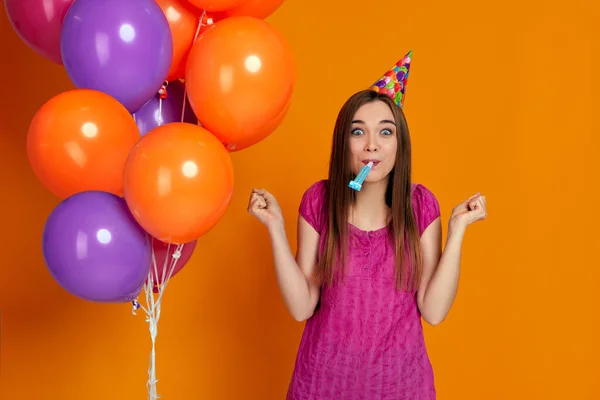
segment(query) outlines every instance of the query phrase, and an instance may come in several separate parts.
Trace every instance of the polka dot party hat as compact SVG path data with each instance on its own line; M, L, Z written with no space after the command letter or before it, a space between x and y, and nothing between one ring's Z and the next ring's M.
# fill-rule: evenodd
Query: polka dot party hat
M398 106L402 108L404 104L406 86L409 73L412 54L412 49L378 80L369 88L375 91L385 94L392 98Z

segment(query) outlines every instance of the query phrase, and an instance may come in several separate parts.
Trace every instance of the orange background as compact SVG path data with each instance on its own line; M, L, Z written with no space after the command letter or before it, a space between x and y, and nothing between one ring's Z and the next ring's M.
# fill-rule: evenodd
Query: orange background
M451 207L477 190L488 196L489 219L468 229L459 295L448 319L441 326L424 328L435 372L439 399L600 399L600 313L598 309L600 270L598 255L600 145L598 120L600 55L599 8L594 0L550 1L357 1L289 0L269 20L289 38L299 67L297 85L289 115L279 129L262 144L233 155L236 175L235 195L225 218L199 242L190 264L171 282L164 301L157 345L158 390L164 399L283 399L303 327L288 316L274 280L269 241L265 229L244 211L251 187L265 187L279 198L287 219L289 236L295 248L295 220L302 191L326 174L332 128L339 107L350 94L375 80L409 49L415 50L405 108L413 136L415 179L432 189L441 203L445 228ZM19 41L2 12L0 23L4 61L0 65L3 87L0 102L2 195L0 304L2 308L2 339L0 399L144 399L150 341L143 315L131 316L129 305L99 305L72 298L53 281L43 263L40 241L44 222L58 200L37 182L27 162L25 148L27 127L37 109L51 97L72 87L63 69L41 58Z

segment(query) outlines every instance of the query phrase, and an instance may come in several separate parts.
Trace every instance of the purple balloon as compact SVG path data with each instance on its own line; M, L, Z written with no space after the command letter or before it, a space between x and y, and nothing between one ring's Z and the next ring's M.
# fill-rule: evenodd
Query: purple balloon
M172 35L168 22L159 5L153 0L76 0L66 14L62 27L61 38L61 53L64 66L74 85L78 88L94 89L108 94L115 98L132 113L136 112L157 93L167 76L170 68L173 51Z
M152 248L149 235L140 227L131 214L124 200L110 193L98 191L88 191L75 194L62 201L53 211L47 220L43 234L43 253L46 264L54 279L69 293L85 300L106 303L116 303L132 301L139 295L150 271Z
M161 104L160 96L157 94L138 111L134 114L136 123L140 131L142 137L151 130L161 125L172 122L185 122L193 124L198 124L198 120L193 111L188 100L186 99L185 113L183 121L181 121L181 117L184 100L185 86L181 81L177 80L169 83L167 87L167 97L163 99Z

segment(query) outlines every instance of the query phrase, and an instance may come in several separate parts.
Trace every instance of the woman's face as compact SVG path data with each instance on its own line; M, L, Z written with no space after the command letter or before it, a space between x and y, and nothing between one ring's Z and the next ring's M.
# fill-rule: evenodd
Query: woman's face
M398 141L397 136L397 129L393 114L388 105L381 101L374 101L365 104L358 109L352 121L349 141L351 170L354 175L358 174L361 168L370 162L374 162L373 167L364 182L376 182L387 178L395 165Z

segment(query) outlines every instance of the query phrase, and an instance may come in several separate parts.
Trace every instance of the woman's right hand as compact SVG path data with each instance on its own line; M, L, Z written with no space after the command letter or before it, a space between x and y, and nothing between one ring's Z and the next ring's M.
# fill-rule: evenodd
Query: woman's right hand
M274 196L268 192L262 189L253 189L249 202L248 208L248 212L270 229L278 225L283 225L283 215L280 207Z

